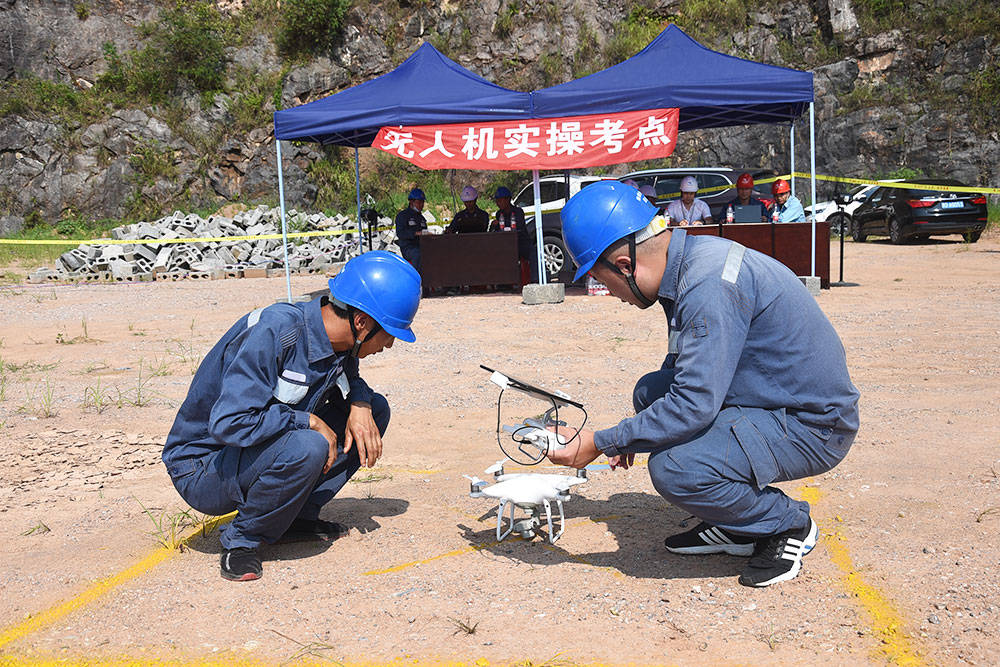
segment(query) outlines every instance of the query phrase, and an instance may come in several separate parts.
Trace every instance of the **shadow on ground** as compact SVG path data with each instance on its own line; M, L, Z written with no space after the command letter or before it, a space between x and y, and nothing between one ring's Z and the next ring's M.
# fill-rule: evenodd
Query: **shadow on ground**
M660 497L638 492L613 494L609 499L597 501L577 496L565 505L567 525L563 538L552 545L540 537L527 542L513 534L497 544L495 528L476 530L461 524L457 525L464 539L497 556L535 565L553 565L566 562L585 563L591 566L614 569L629 577L665 579L677 579L733 576L741 572L747 559L724 555L686 556L669 553L663 545L663 538L694 526L698 520L666 503ZM584 528L578 518L587 518L596 523L604 524L606 530L611 533L618 546L615 551L571 552L563 547L567 535ZM495 508L480 519L496 518ZM523 517L523 512L516 510L515 519Z
M409 501L395 498L376 498L359 499L353 498L334 499L322 509L322 518L340 523L349 529L365 533L374 532L382 527L376 517L389 517L403 514L409 506ZM262 554L270 560L291 560L310 557L324 552L335 543L318 541L262 546ZM187 546L195 551L208 554L219 554L222 550L217 531L191 540Z

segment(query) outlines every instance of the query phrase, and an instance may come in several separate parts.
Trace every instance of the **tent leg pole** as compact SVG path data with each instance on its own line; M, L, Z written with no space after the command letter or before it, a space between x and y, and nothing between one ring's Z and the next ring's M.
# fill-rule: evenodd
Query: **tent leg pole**
M542 224L542 215L540 205L540 192L539 169L533 169L533 188L535 221L536 249L538 268L538 284L543 285L547 283L546 276L544 256L544 250Z
M791 196L795 197L795 134L794 119L790 124L790 170Z
M283 176L282 159L280 141L276 136L275 140L277 159L277 165L279 192L279 202L281 219L282 235L282 240L284 256L284 267L286 280L287 298L288 303L292 303L292 297L290 279L290 270L289 266L287 244L288 246L286 212L284 195Z
M354 149L354 155L356 182L357 221L357 229L360 252L364 252L364 246L362 233L361 210L360 187L359 156L359 151L356 146Z
M815 214L816 192L815 142L815 120L814 103L810 102L810 165L811 177L811 202L810 204L813 208L811 217L812 229L812 270L811 275L816 277L816 221Z

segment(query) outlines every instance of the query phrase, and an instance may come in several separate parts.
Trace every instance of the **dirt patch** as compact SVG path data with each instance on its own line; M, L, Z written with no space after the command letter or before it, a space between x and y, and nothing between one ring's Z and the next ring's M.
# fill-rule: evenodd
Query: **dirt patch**
M362 363L363 376L389 399L393 412L384 459L330 504L323 515L351 526L350 534L325 549L294 545L266 549L265 578L249 584L226 583L217 575L219 543L212 534L95 601L0 646L2 658L95 658L256 660L277 663L296 657L345 661L422 660L648 663L845 663L914 655L926 663L1000 662L998 583L1000 507L1000 241L988 236L972 246L948 239L915 246L848 243L845 279L857 285L824 291L818 300L843 338L855 383L862 392L862 432L845 462L828 474L786 488L811 501L824 538L795 582L763 590L745 589L735 582L742 561L729 557L682 557L665 553L661 541L688 519L656 494L642 465L625 473L597 470L569 504L566 535L554 546L514 540L495 543L492 504L467 497L465 474L477 474L500 457L495 441L496 393L480 362L564 391L587 404L591 425L606 427L628 413L633 381L663 360L667 329L659 309L638 312L609 297L569 296L564 304L527 307L513 294L425 299L415 327L418 338ZM201 357L240 314L284 296L283 279L127 285L3 288L0 292L2 383L0 414L0 535L2 550L0 628L12 627L143 559L164 539L200 518L188 515L158 460L159 448ZM323 287L317 278L296 277L292 289L300 294ZM534 406L504 400L512 415Z

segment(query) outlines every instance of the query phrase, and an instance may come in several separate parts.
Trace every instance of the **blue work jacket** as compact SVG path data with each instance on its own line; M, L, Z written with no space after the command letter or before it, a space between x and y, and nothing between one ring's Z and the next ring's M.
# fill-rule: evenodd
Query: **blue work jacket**
M372 391L358 373L358 361L345 352L336 354L326 332L321 312L326 296L309 302L292 304L281 303L253 311L239 320L208 353L198 369L166 441L162 458L173 479L194 469L198 458L227 446L250 447L265 443L289 430L309 428L309 416L335 392L339 392L350 402L371 400Z
M714 421L721 409L732 406L783 410L806 424L821 430L858 431L858 392L850 380L844 348L831 323L793 272L776 260L728 240L706 235L689 236L684 229L675 229L669 244L666 269L657 295L669 322L668 354L663 366L674 370L675 380L668 393L643 411L613 427L595 433L595 445L608 456L631 452L647 452L689 441Z
M427 230L426 219L421 212L411 207L407 207L397 213L394 221L397 235L397 244L400 248L411 247L417 247L419 243L417 236L418 232Z
M790 196L783 206L778 206L776 201L772 207L776 207L779 215L777 222L783 223L790 222L805 222L806 218L802 204L795 196Z

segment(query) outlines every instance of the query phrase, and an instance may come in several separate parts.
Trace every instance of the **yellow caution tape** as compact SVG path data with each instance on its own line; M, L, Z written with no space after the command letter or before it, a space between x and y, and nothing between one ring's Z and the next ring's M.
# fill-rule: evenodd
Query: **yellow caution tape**
M910 183L904 181L896 182L890 181L827 176L817 174L815 179L861 185L883 185L895 188L912 189L921 189L951 192L959 192L981 194L1000 194L1000 188L994 187L954 186L930 184ZM794 177L809 179L811 174L803 172L795 172Z
M138 239L92 239L88 240L68 239L64 240L60 239L27 240L23 239L0 239L0 244L27 245L160 245L167 244L242 241L277 239L283 239L283 234L269 234L217 237ZM324 237L358 233L354 230L332 230L328 231L296 232L288 233L287 238ZM380 228L372 231L384 231L388 228Z
M828 176L817 174L816 180L862 185L880 185L906 189L920 189L951 192L960 192L980 194L1000 194L1000 188L961 186L933 185L926 184L867 179ZM779 179L787 180L791 178L811 179L811 174L807 172L796 172L763 179L755 179L755 185L767 184ZM734 188L735 184L698 189L698 194L717 192ZM681 196L680 191L659 196L659 198L676 198Z
M101 239L79 240L45 239L39 240L17 239L0 239L0 244L13 245L153 245L282 239L284 235L278 234L166 239ZM1000 187L984 187L933 185L899 181L838 177L816 174L816 180L859 185L881 185L905 189L919 189L951 192L1000 195ZM344 230L301 232L287 233L287 238L326 237L358 233L357 230ZM755 180L755 185L766 184L779 179L788 179L792 178L811 179L811 174L807 172L796 172L763 179ZM699 194L718 192L734 188L735 184L698 189ZM680 198L681 192L663 194L658 198ZM373 231L388 231L393 227L380 227Z

